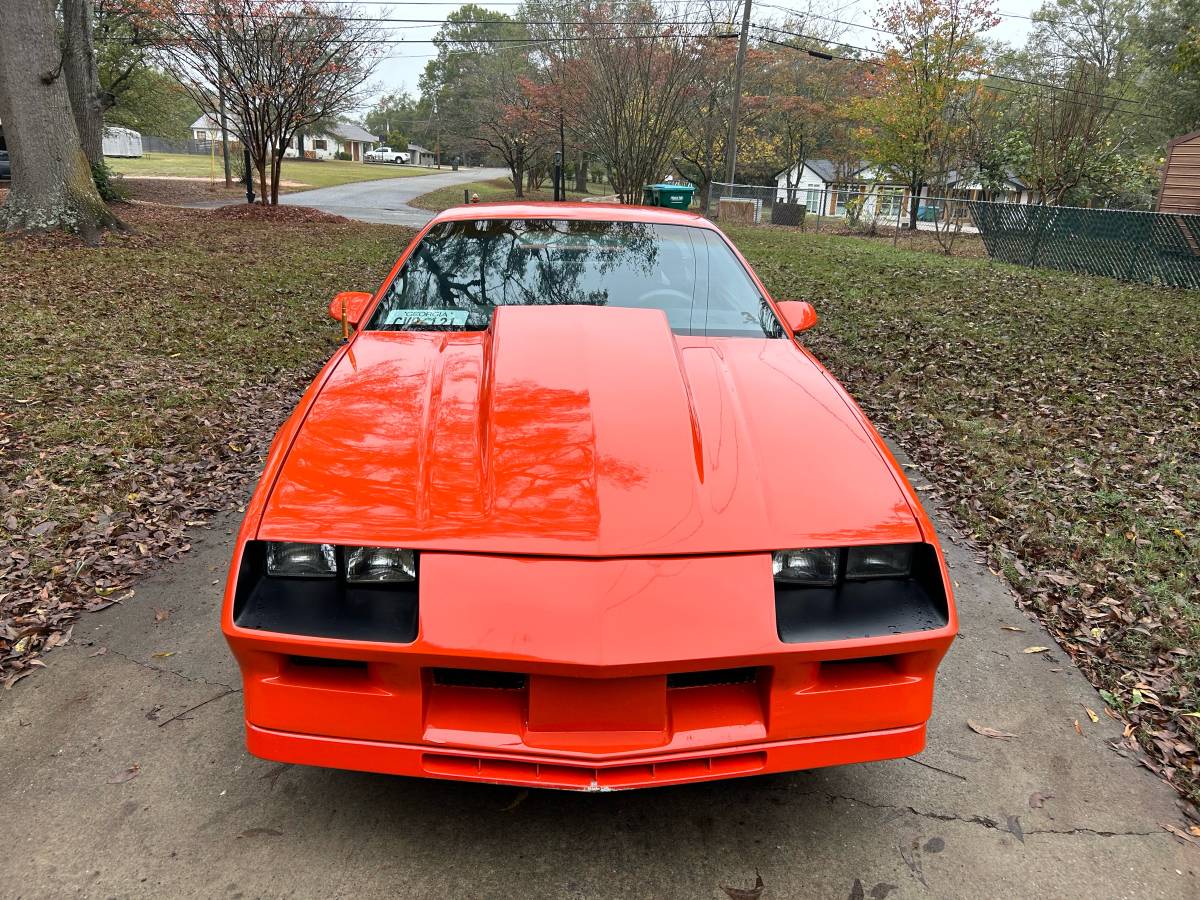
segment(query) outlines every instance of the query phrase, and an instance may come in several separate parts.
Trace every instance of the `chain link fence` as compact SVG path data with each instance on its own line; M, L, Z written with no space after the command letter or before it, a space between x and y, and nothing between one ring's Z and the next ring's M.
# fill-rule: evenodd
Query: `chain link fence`
M1050 206L949 197L910 197L903 188L879 185L864 190L853 187L816 189L713 183L709 190L707 214L726 224L768 224L797 226L809 231L890 234L894 243L938 247L946 253L954 252L959 236L971 236L967 251L1005 262L1182 288L1200 289L1200 216L1122 210Z
M1063 207L972 203L970 207L990 257L1007 262L1188 289L1200 289L1200 216L1120 210Z
M913 201L903 188L882 185L867 191L850 188L790 188L766 185L744 185L715 182L710 185L708 200L708 214L729 223L790 225L818 231L843 227L874 232L882 229L907 227L911 220ZM968 203L960 198L917 197L916 202L916 228L923 231L973 234L977 232Z

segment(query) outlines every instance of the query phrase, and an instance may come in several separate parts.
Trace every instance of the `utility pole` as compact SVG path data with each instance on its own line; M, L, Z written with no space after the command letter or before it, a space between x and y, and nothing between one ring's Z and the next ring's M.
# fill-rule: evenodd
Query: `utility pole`
M737 152L736 142L739 112L742 77L747 49L751 11L751 0L745 0L738 50L736 60L726 158L726 184L734 183Z
M558 153L558 169L556 175L558 182L556 185L556 199L563 201L567 200L565 182L565 139L564 116L561 106L559 112L559 129L560 147Z

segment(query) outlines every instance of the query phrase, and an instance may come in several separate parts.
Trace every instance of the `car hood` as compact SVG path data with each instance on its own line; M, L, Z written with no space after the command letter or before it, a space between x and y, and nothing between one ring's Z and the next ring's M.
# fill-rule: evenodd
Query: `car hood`
M921 539L920 529L891 465L840 391L811 359L788 340L676 337L661 310L564 306L499 308L487 333L364 332L355 338L314 401L283 463L259 524L259 538L516 554L604 556L699 554Z

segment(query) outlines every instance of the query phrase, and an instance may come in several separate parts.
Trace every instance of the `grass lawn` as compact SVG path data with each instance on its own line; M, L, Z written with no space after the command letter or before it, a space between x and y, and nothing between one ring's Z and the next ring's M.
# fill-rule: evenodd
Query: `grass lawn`
M891 248L890 242L741 226L729 231L777 297L812 300L823 321L805 340L936 484L947 507L1035 613L1052 628L1140 743L1145 761L1195 799L1200 798L1200 717L1200 651L1200 294ZM337 326L325 318L325 303L337 289L374 289L412 232L390 227L304 219L304 210L202 212L133 206L119 211L137 230L89 250L62 236L0 244L0 282L5 285L8 347L0 366L0 487L6 511L0 525L0 664L10 679L29 673L28 654L61 641L76 608L113 602L147 566L181 552L186 527L242 500L273 431L337 340ZM492 200L507 190L497 182L470 186ZM1084 711L1063 709L1064 729ZM446 191L448 202L461 199L461 187ZM278 223L240 217L280 215Z
M309 188L329 187L354 182L425 175L438 170L421 167L367 164L359 162L336 160L311 161L307 160L284 159L281 180L300 183ZM132 177L165 176L203 178L214 178L223 182L223 164L219 152L215 157L187 154L154 153L138 158L114 158L107 160L114 172Z
M511 201L517 199L511 182L507 177L488 181L474 182L435 190L420 196L410 201L410 205L433 211L441 211L463 203L463 193L464 189L478 194L481 202L492 202ZM592 184L590 193L582 194L574 191L572 179L568 185L568 199L574 200L610 194L611 190L607 185ZM553 186L548 181L541 190L535 191L525 191L525 195L522 199L532 201L553 201Z
M940 490L951 511L1017 589L1025 604L1049 624L1115 710L1128 719L1159 770L1200 801L1199 719L1186 715L1200 711L1200 294L890 248L890 242L742 227L729 232L776 297L812 300L823 320L806 341L858 399L882 430L895 437ZM1083 711L1063 710L1067 724Z

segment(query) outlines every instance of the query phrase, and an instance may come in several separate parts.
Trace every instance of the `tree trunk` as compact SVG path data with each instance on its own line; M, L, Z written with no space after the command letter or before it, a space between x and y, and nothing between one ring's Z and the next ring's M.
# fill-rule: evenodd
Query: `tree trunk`
M578 193L588 193L587 168L587 158L582 150L577 150L576 155L575 188Z
M92 0L63 0L63 49L62 66L65 76L72 110L83 151L90 165L95 166L103 163L103 117L93 43Z
M277 151L273 158L271 177L271 205L278 205L279 185L285 150L282 146Z
M63 55L57 39L53 0L0 0L0 112L12 166L11 190L0 214L0 228L18 231L66 230L80 235L90 242L96 242L102 229L123 227L99 197L81 145L60 63Z
M909 215L909 231L914 233L917 229L918 216L920 197L920 191L923 186L922 182L918 179L914 179L910 186L911 191Z

